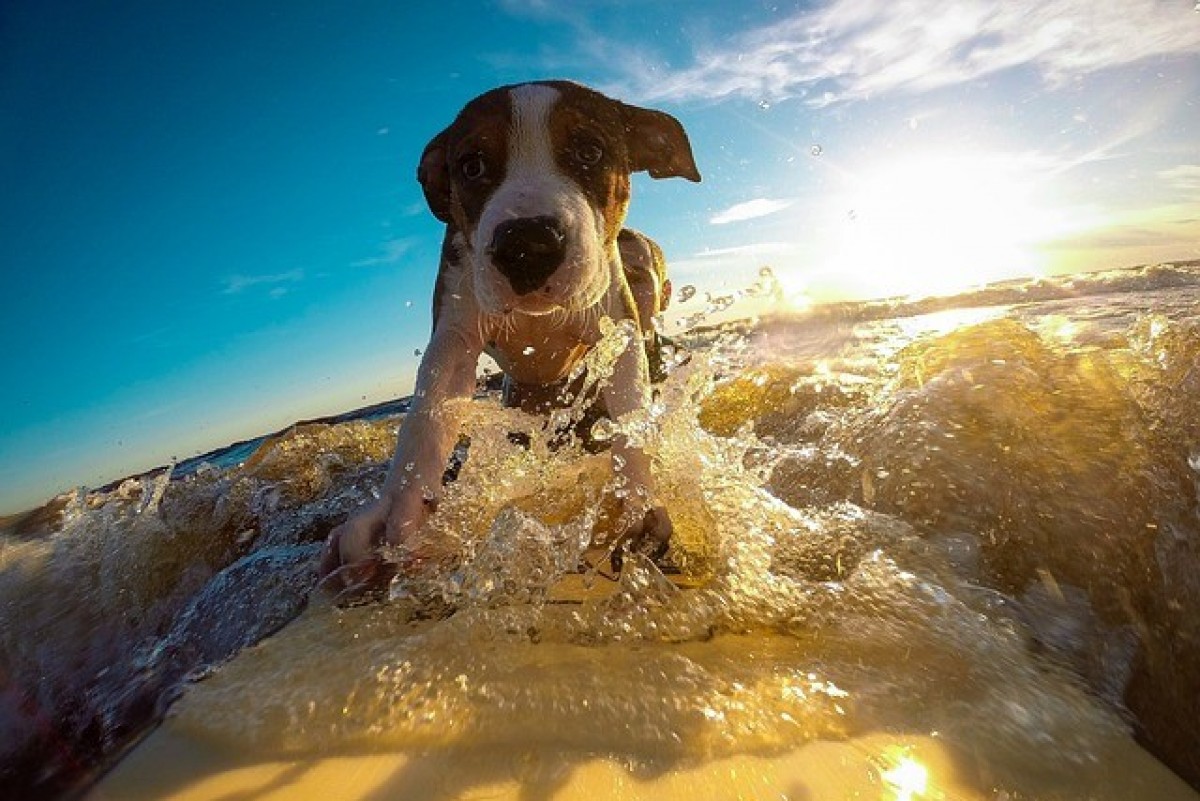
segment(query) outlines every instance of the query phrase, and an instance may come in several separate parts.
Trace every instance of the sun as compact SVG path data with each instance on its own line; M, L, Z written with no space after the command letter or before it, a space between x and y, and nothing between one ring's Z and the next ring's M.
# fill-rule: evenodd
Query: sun
M1048 239L1053 220L1036 203L1037 176L1026 160L977 154L916 156L845 174L843 190L831 197L825 228L827 240L822 258L830 280L840 285L845 294L866 297L946 295L1001 279L1042 274L1043 268L1037 246Z

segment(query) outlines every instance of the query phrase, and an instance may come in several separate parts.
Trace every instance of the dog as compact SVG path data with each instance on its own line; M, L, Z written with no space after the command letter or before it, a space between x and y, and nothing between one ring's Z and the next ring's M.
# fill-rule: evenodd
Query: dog
M470 397L475 389L478 357L487 352L506 374L506 403L545 412L586 354L602 337L600 320L631 321L643 337L630 337L598 399L614 421L647 406L649 395L648 343L652 345L651 302L638 303L625 267L669 292L656 243L623 227L631 195L631 173L646 171L655 179L675 177L701 181L686 132L677 119L661 111L629 105L570 81L541 81L499 87L475 98L424 148L416 174L430 211L446 226L433 301L433 331L419 366L411 408L400 426L395 452L379 498L361 509L328 535L319 568L323 587L344 597L383 586L400 567L382 558L381 547L403 545L436 508L447 459L458 438L459 420L449 399ZM614 467L627 482L616 540L650 554L664 553L672 532L670 517L656 497L649 456L619 432L610 440ZM636 269L637 258L646 258L655 270Z

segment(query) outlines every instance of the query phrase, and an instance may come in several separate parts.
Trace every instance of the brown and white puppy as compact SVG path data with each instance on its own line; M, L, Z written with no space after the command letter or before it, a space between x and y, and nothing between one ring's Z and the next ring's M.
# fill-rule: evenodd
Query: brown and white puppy
M396 450L380 498L330 533L320 567L327 589L352 594L385 581L396 570L379 556L379 546L404 544L437 506L446 461L458 435L459 420L449 399L469 397L475 388L478 356L486 351L517 385L530 387L559 385L601 337L600 319L632 320L639 331L646 328L624 272L618 241L630 200L630 173L646 170L654 178L680 177L700 181L686 134L678 121L663 112L627 105L573 82L549 81L501 87L477 97L424 150L417 173L429 207L446 228L434 299L432 336L419 368L411 407L400 428ZM663 550L672 526L656 496L648 455L619 435L613 439L614 466L627 479L625 530L615 534L650 551ZM614 420L645 406L648 399L647 353L635 336L617 361L600 399Z

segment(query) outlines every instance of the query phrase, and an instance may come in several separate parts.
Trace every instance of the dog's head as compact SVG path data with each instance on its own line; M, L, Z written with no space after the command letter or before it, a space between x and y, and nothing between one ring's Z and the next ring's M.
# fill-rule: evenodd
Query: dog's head
M477 298L484 312L542 314L561 309L580 310L596 303L610 287L609 259L624 221L630 195L630 173L645 170L654 178L679 177L700 181L687 137L679 122L666 113L625 104L566 80L506 86L486 93L469 102L450 126L431 141L422 156L417 175L432 213L462 233L462 254L473 270Z

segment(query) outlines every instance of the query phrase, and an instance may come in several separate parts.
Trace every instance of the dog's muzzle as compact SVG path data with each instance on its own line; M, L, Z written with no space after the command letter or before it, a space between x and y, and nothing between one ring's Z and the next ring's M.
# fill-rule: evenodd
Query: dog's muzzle
M498 271L508 279L515 294L521 297L540 288L564 260L567 245L566 234L557 220L549 215L509 220L495 227L492 240L487 252Z

